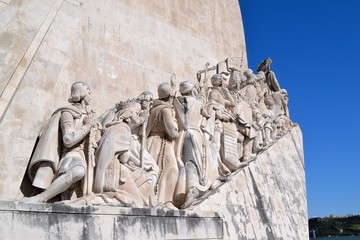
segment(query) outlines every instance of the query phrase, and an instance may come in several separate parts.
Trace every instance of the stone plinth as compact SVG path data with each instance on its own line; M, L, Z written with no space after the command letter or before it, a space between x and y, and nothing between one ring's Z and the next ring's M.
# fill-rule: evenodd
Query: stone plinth
M223 221L217 214L211 213L200 213L196 214L183 211L169 211L141 208L99 207L95 206L79 207L72 207L60 204L25 204L13 202L0 201L0 239L7 240L39 239L50 240L77 240L81 239L94 240L104 239L109 240L114 239L146 239L150 240L163 239L222 239L223 235Z

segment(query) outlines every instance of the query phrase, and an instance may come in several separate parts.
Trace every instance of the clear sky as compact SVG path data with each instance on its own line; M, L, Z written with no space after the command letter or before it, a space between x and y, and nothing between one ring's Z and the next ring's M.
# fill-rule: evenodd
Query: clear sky
M239 0L242 11L249 66L255 71L258 64L267 57L271 57L273 61L271 67L276 74L281 87L288 90L290 116L293 121L299 123L303 133L308 206L309 217L319 216L324 217L330 214L340 215L351 214L360 214L360 81L360 0Z

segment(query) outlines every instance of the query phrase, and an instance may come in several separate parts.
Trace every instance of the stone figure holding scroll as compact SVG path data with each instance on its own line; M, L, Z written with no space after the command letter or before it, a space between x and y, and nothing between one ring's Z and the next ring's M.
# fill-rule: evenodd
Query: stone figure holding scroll
M45 191L33 197L21 199L25 202L45 202L59 194L62 194L62 200L69 199L73 197L80 197L86 195L92 191L93 175L93 170L95 163L94 154L99 136L99 124L90 104L90 87L85 83L81 82L77 82L72 85L70 98L68 100L72 105L60 108L54 112L41 135L29 165L28 172L33 186L45 190Z

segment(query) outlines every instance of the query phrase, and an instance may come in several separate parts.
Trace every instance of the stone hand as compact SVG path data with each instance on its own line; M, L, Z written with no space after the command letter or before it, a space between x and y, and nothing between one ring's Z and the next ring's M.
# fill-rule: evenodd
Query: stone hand
M93 127L97 125L98 123L98 121L96 117L86 117L88 118L84 118L84 127L86 131L89 131L91 127Z

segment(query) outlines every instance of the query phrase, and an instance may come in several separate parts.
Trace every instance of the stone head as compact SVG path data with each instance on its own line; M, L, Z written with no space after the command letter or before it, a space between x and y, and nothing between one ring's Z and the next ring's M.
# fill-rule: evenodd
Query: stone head
M257 68L257 72L262 71L266 73L270 71L270 66L272 62L272 59L271 58L267 58L261 62L258 66Z
M229 89L239 88L241 83L241 76L239 71L233 71L230 76L229 79L229 83L228 85Z
M214 87L218 87L222 86L223 81L225 80L223 76L220 74L214 74L211 79L211 83Z
M256 79L258 82L262 82L265 81L266 77L264 72L263 71L259 71L256 75Z
M187 80L182 82L181 82L179 86L179 91L181 95L186 95L191 94L192 91L194 87L194 84Z
M146 109L150 108L154 100L154 98L153 94L149 91L145 91L143 92L137 97L137 101L141 104L142 109Z
M68 100L71 103L81 103L83 100L87 106L88 105L89 105L91 99L90 96L91 90L90 92L90 88L87 83L81 82L75 82L71 87L71 92L70 96Z
M272 107L273 107L275 103L273 98L270 94L266 93L265 96L265 101L264 101L268 109L272 109Z
M166 82L162 83L158 86L157 92L158 90L158 95L159 99L166 99L172 96L173 95L173 91L170 83Z
M256 77L254 73L253 75L253 71L250 69L248 69L244 71L244 76L245 76L247 80L246 79L246 84L254 84L256 80Z
M252 69L246 69L243 73L246 78L250 77L253 73Z
M118 120L121 120L129 124L130 122L131 124L132 120L138 116L141 110L141 106L140 103L137 102L136 99L131 99L124 101L120 101L118 105L117 103L118 115Z

